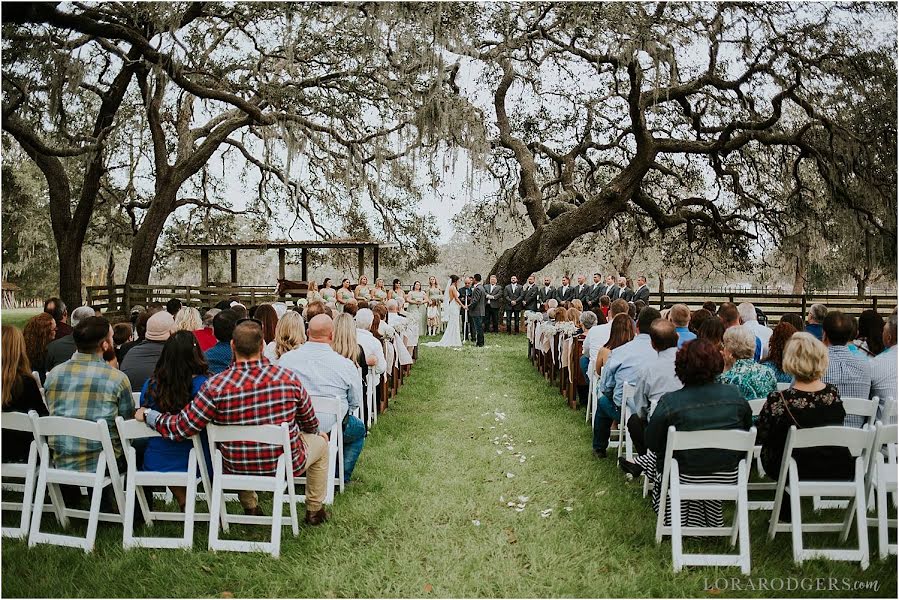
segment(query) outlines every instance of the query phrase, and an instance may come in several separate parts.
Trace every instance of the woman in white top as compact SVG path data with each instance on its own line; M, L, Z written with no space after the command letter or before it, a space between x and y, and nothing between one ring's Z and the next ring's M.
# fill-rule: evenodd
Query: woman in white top
M277 361L283 354L300 346L306 341L305 327L305 323L302 315L297 312L290 310L279 320L275 330L275 335L273 340L265 346L264 352L264 356L272 362Z

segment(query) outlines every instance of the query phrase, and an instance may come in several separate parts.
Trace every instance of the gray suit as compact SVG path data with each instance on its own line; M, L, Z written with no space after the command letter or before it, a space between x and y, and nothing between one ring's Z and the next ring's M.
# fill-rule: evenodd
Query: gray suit
M586 310L588 304L590 287L588 284L584 283L583 285L576 285L574 289L574 298L581 300L581 302Z
M556 298L556 289L551 286L544 286L542 285L538 287L537 295L537 299L539 304L544 304L547 300Z
M483 321L486 311L486 306L487 302L485 288L479 283L472 289L472 295L469 306L469 316L473 326L473 333L475 337L476 345L480 347L484 345L484 340Z
M521 284L513 284L508 284L504 290L504 295L507 304L506 311L506 325L508 334L512 333L512 324L514 320L514 332L519 333L520 313L523 307L524 289Z
M498 333L499 329L500 310L503 294L503 288L499 285L488 284L484 285L485 294L493 298L486 298L486 315L485 330L491 330L491 324L493 333Z
M575 296L575 289L570 285L566 286L561 286L556 289L556 293L555 298L560 302L570 302Z
M613 284L614 285L608 287L606 293L612 301L616 300L616 299L620 298L620 294L621 290L617 285Z
M650 298L650 291L647 285L645 285L638 288L633 297L634 302L640 300L644 301L648 306Z
M527 290L523 290L526 285L522 287L523 291L523 295L522 298L524 309L528 311L537 312L538 310L538 286L535 284L531 285Z
M605 294L606 286L602 283L596 283L598 284L593 284L589 287L587 296L588 302L588 307L592 308L599 305L599 300L601 296Z

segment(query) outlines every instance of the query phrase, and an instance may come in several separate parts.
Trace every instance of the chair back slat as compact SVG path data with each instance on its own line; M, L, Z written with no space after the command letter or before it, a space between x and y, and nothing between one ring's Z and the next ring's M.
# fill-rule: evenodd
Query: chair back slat
M834 426L817 427L797 430L795 426L791 426L786 445L786 449L793 449L808 448L825 446L846 447L854 456L869 449L873 440L874 431L867 427L861 429L850 427ZM785 452L785 456L789 456L792 452Z
M738 430L678 431L672 427L669 431L669 436L672 436L671 446L673 451L705 449L727 450L745 452L753 450L756 436L756 429L752 428L748 431Z
M2 424L2 429L7 429L15 431L33 433L34 429L33 423L31 418L28 414L17 412L4 412L0 420L0 424Z
M40 437L55 436L69 436L81 438L97 442L103 442L103 436L102 429L98 427L98 422L75 418L56 416L44 416L33 420L34 424L34 429ZM106 421L100 421L105 425Z
M132 392L132 399L136 408L139 408L140 406L141 392Z
M131 440L161 437L157 431L148 427L145 423L139 422L134 419L126 420L120 416L116 418L116 425L120 439L124 446L126 441L130 442Z
M316 414L326 414L338 416L340 412L340 405L339 401L336 397L324 396L311 396L310 401Z
M207 427L208 436L211 450L217 443L240 441L262 443L274 445L284 445L285 441L289 450L290 445L288 423L277 425L273 424L259 425L237 425L229 426L217 425L210 423Z
M841 398L841 402L847 415L854 415L869 418L875 416L878 408L878 402L865 398L845 397L847 398Z

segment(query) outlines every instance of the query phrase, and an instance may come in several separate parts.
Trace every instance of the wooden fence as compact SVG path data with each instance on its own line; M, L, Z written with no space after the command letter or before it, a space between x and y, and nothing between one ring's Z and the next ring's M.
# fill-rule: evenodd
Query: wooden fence
M287 297L277 295L274 287L224 285L220 286L148 285L120 284L110 288L106 286L90 286L86 287L88 304L105 312L128 314L133 306L143 306L156 302L164 303L173 298L177 298L185 305L200 308L209 308L223 300L236 300L247 306L278 301L292 302L298 295Z

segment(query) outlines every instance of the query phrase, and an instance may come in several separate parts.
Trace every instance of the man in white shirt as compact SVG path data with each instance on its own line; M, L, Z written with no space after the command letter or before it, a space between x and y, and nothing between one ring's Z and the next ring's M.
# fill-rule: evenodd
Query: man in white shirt
M395 327L393 328L403 330L408 322L407 318L399 314L399 303L394 299L386 301L387 315L387 323Z
M334 351L331 346L333 338L333 320L325 314L319 314L310 320L307 330L307 342L297 348L282 355L277 365L295 372L309 395L335 397L339 401L341 414L337 416L339 424L342 428L344 445L344 480L348 482L363 448L366 432L365 424L352 414L360 405L363 398L362 383L358 368L353 362ZM320 431L328 434L336 421L332 415L318 415Z
M362 347L367 359L374 357L376 361L374 365L369 367L370 371L376 375L382 375L387 369L386 360L382 343L374 337L370 330L373 322L374 316L373 312L369 309L360 309L357 313L355 318L357 330L357 344Z
M757 313L753 304L748 302L743 302L737 307L742 323L761 341L761 355L759 362L763 361L767 358L769 343L770 339L773 333L772 329L759 323L757 319Z
M617 314L627 313L629 308L627 302L621 299L619 299L611 303L607 323L602 325L595 326L590 329L584 342L585 349L588 347L590 363L595 364L596 358L600 350L608 341L610 336L612 321Z

